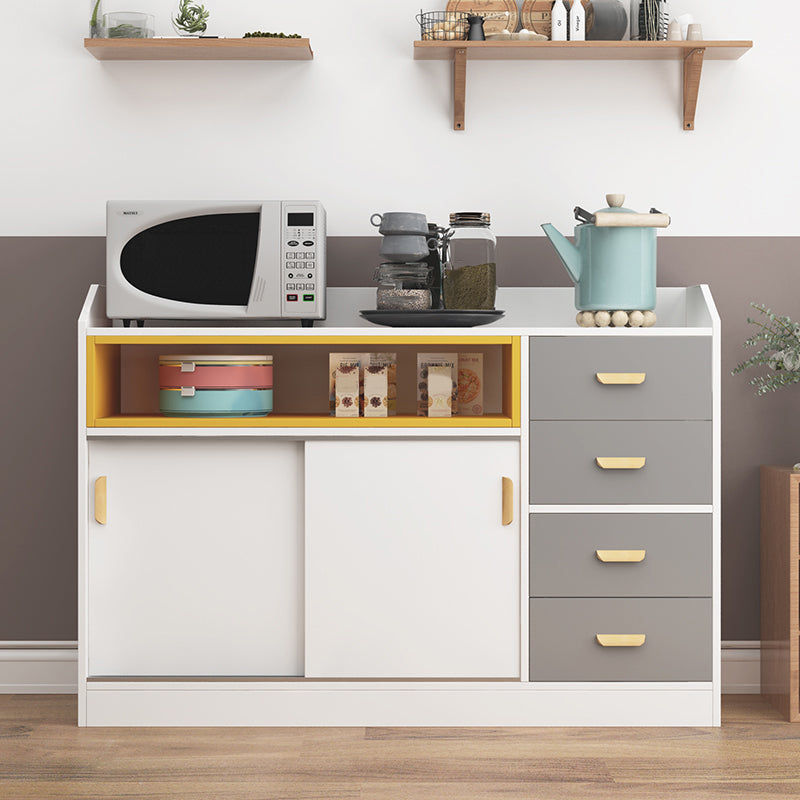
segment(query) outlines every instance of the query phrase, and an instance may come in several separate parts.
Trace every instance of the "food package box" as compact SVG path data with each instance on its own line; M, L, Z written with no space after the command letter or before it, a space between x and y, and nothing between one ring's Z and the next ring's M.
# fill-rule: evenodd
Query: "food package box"
M444 367L450 370L451 380L451 391L449 411L447 416L458 414L458 355L454 353L418 353L417 358L417 416L429 416L430 399L429 382L429 370L431 366Z
M427 369L427 383L428 403L427 416L432 417L450 417L452 402L452 369L448 366L430 365Z
M397 360L396 353L330 353L329 358L329 407L331 416L336 414L336 399L334 378L336 370L342 364L359 364L361 382L360 405L362 416L364 412L364 402L363 387L365 370L367 366L386 366L388 387L386 395L387 399L387 412L390 417L396 414L397 383Z
M483 353L460 353L458 357L458 401L459 415L480 416L484 414L483 369Z
M364 417L388 417L388 367L384 365L365 365L364 370L363 392L364 400L364 406L363 413Z
M397 389L397 358L396 353L366 353L361 355L361 373L364 390L362 397L362 409L364 416L392 416L396 414ZM366 414L367 403L366 380L367 370L371 367L385 367L387 387L385 392L386 400L386 414Z
M341 364L334 372L335 390L335 417L359 417L360 376L359 365L355 364Z
M362 356L362 354L354 353L331 353L329 356L329 408L331 416L339 416L337 409L336 377L337 371L343 366L355 366L357 375L359 374ZM357 389L356 396L359 401L357 409L360 405L359 391ZM354 416L358 416L357 412Z

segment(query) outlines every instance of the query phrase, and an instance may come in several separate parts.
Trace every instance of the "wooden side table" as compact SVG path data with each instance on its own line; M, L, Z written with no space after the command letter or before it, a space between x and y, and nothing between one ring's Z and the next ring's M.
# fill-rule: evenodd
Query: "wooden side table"
M800 574L800 472L790 467L762 466L760 472L760 493L761 671L761 693L790 721L800 721Z

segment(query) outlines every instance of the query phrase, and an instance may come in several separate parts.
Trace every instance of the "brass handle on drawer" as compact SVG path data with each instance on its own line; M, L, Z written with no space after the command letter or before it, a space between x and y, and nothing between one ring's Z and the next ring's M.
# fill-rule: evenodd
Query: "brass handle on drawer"
M646 373L603 373L597 372L596 377L597 381L605 385L638 385L643 383L646 377Z
M502 525L506 526L512 523L514 518L513 497L513 482L511 478L503 477L502 480Z
M608 563L615 563L619 562L636 563L643 561L646 554L646 550L596 550L596 556L600 561Z
M97 523L105 525L107 522L107 476L101 476L95 480L94 501L94 516Z
M602 647L637 647L642 646L645 642L646 634L596 634L596 640Z
M603 469L642 469L645 465L646 457L596 457L596 464Z

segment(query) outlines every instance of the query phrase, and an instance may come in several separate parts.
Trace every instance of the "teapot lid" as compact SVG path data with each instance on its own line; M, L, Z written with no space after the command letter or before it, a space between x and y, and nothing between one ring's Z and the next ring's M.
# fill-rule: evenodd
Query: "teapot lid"
M620 213L636 213L631 209L623 207L623 204L625 200L625 194L606 194L606 202L608 203L608 207L600 210L601 212Z

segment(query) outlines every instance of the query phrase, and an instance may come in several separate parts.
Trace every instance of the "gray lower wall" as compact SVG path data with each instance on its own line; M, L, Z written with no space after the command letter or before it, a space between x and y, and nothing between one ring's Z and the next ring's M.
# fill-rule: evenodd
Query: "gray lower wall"
M3 348L3 390L0 402L0 640L74 640L77 635L76 489L77 385L76 320L89 284L104 282L104 240L100 237L0 238L0 329ZM722 580L723 584L722 633L725 640L759 639L758 470L760 464L790 464L800 461L800 386L756 399L744 376L730 376L730 370L746 355L742 343L753 327L745 323L753 300L800 321L800 238L697 238L663 237L659 241L659 286L710 285L722 319ZM545 238L505 237L498 242L498 282L505 286L569 286L569 281ZM372 286L372 273L377 262L378 237L333 237L328 240L329 285L337 286Z

